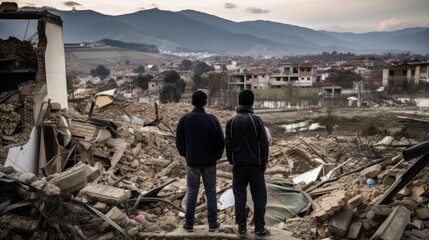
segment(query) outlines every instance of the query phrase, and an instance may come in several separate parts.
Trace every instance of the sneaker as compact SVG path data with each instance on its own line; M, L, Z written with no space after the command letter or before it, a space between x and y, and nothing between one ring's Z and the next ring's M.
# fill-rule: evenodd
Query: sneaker
M184 229L188 232L193 232L193 226L185 224L183 225L183 229Z
M263 230L255 230L255 236L256 234L255 238L257 239L261 239L265 237L270 235L270 231L268 229L264 228Z
M242 238L246 238L247 234L247 230L246 227L239 227L238 232L239 237Z
M220 223L217 223L213 226L209 226L209 232L214 232L220 228Z

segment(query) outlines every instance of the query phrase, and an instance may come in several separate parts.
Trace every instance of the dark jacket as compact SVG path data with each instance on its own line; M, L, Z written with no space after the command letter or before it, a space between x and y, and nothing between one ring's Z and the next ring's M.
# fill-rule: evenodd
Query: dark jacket
M181 156L186 157L187 165L193 167L207 167L216 165L216 161L222 157L224 146L224 137L221 125L215 116L205 112L204 108L194 108L191 112L184 115L180 120L177 127L176 136L176 146Z
M229 119L226 125L226 146L227 158L230 163L235 166L266 166L268 159L268 150L269 152L268 142L263 122L260 117L254 114L252 107L238 106L236 115Z

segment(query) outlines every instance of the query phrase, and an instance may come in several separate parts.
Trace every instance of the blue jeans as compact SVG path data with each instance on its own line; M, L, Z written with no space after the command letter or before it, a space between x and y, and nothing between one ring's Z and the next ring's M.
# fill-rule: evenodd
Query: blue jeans
M195 211L198 194L200 186L200 179L202 175L204 187L206 193L207 205L207 215L209 227L216 226L217 222L217 209L216 186L216 164L215 166L209 167L196 168L187 166L187 196L186 201L185 224L189 226L193 226L194 224Z

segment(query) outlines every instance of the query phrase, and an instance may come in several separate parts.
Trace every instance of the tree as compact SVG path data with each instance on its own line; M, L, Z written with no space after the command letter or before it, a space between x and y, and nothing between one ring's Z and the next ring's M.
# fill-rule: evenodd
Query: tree
M192 90L195 91L202 88L207 88L207 82L205 81L204 80L200 75L194 74L194 76L192 78L194 84L193 85Z
M223 99L221 94L227 90L228 86L228 80L226 72L218 73L212 72L214 73L210 73L204 78L204 82L206 82L208 90L208 103L211 104L215 104L216 101L220 102L221 100L225 100L227 99ZM227 104L227 102L223 102L220 104Z
M177 87L172 84L168 83L166 83L161 90L159 98L160 98L160 102L164 104L166 103L175 102L179 102L181 97L181 95L178 90Z
M175 71L167 71L163 72L164 77L164 81L165 83L169 83L173 84L180 79L180 75Z
M355 81L359 81L361 80L358 74L355 73L351 71L345 71L341 70L343 71L337 71L330 74L329 77L325 80L325 84L328 83L329 83L340 86L344 88L352 88L353 86L353 82Z
M178 102L180 101L182 93L185 91L186 83L183 79L181 79L179 74L177 72L173 71L167 71L163 72L165 84L160 93L160 99L161 103L174 102L172 101Z
M145 71L145 67L141 65L139 65L135 70L134 68L134 73L136 73L143 74Z
M187 71L191 69L192 65L192 61L188 60L189 59L184 59L181 64L180 66L182 70L183 70Z
M181 96L182 93L184 93L186 86L186 82L182 79L180 79L174 83L174 85L177 89ZM179 99L180 101L180 98Z
M96 69L91 69L91 75L94 77L100 77L100 79L104 80L106 77L110 75L110 70L106 68L106 67L102 65L98 65Z
M160 71L159 70L158 66L157 65L153 65L151 68L151 71L156 72Z
M204 62L198 62L195 67L194 73L201 76L203 73L211 71L214 71L214 67L208 65Z
M149 79L147 77L142 75L143 74L139 74L138 77L133 80L133 84L137 85L138 86L143 90L149 89L148 88L148 83Z

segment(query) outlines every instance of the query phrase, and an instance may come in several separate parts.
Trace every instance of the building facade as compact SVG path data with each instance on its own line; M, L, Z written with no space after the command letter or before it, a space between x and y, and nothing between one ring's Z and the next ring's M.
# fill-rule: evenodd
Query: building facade
M389 66L383 68L382 82L382 86L387 87L399 87L414 86L418 86L424 83L429 83L429 62L414 62L412 63L405 63L397 65L393 65Z
M271 73L265 68L261 67L259 68L255 68L248 70L244 70L241 72L228 73L228 85L231 90L235 90L252 89L265 89L269 88L269 82Z

